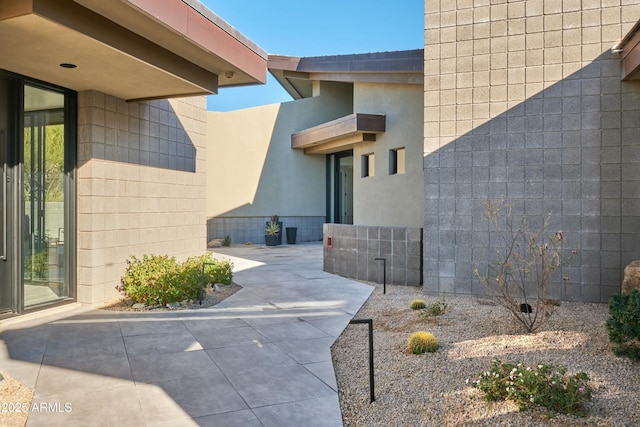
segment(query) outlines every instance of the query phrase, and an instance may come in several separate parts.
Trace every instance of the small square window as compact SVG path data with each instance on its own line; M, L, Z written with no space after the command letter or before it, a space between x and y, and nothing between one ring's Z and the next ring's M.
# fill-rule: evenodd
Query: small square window
M405 147L399 148L389 150L389 175L400 174L405 174Z
M366 177L374 176L375 170L374 158L375 159L373 152L368 154L362 155L362 173L361 175L363 178Z

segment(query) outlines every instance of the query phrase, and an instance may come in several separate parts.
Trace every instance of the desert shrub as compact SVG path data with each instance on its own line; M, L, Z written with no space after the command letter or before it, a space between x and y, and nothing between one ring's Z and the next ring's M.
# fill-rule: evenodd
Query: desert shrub
M487 289L496 302L511 312L514 317L524 326L527 332L533 332L551 316L557 305L548 303L550 290L554 277L563 265L563 252L564 234L562 230L552 233L548 232L550 217L530 219L523 215L518 219L514 213L512 204L506 200L484 202L484 210L491 229L490 233L496 236L496 245L492 244L492 249L495 249L495 257L490 261L487 269L477 266L474 270L476 277ZM526 307L532 306L530 310L521 310L521 303ZM539 227L534 226L535 222L539 222ZM576 255L576 249L571 254Z
M613 350L616 355L626 357L640 361L640 291L635 290L629 294L619 294L611 296L609 302L609 312L610 316L606 324L609 334L610 341L616 344Z
M443 301L437 301L430 305L428 309L427 310L428 315L431 316L438 316L444 314L444 313L448 307L448 304Z
M583 372L568 376L566 367L544 364L539 364L533 367L528 367L521 363L505 363L495 359L492 366L488 371L479 373L477 379L471 382L472 387L477 388L484 393L486 401L511 400L519 407L520 411L524 411L534 406L541 406L557 412L572 415L586 416L588 411L584 403L591 398L592 390L588 383L590 378Z
M417 299L413 299L410 304L410 308L414 310L420 310L426 308L426 304L424 300Z
M227 246L231 246L231 239L229 235L228 235L223 239L222 244L222 246L229 247Z
M202 278L202 267L204 263L205 285L217 283L227 285L231 283L233 275L232 271L233 265L229 260L222 260L214 259L209 252L200 256L188 258L182 265L186 280L190 282L196 282L200 285Z
M134 256L127 260L128 265L125 273L118 288L122 292L135 301L149 305L163 305L188 299L199 298L202 281L202 267L205 262L205 285L215 283L230 284L232 279L232 263L226 260L216 260L208 253L201 256L188 258L184 263L178 263L174 257L153 255L144 255L141 260Z
M133 300L149 305L164 304L180 300L180 296L181 292L173 285L172 278L176 276L178 268L178 264L174 257L144 254L142 259L132 256L127 261L127 266L125 274L121 279L121 285L117 288Z
M422 354L426 352L434 352L438 350L439 344L436 338L432 334L428 332L421 331L415 333L411 335L408 341L408 350L413 354Z

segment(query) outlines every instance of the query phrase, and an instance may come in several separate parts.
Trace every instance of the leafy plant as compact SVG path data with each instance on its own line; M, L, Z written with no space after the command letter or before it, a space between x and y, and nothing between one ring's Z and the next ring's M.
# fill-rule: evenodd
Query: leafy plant
M448 304L443 301L437 301L432 304L428 308L427 312L429 316L438 316L444 314L444 313L448 307Z
M163 305L188 299L198 299L202 282L202 268L204 264L205 284L217 283L230 284L232 279L232 263L226 260L216 260L208 253L201 256L188 258L184 263L178 263L174 257L153 255L143 255L142 260L134 256L127 260L128 265L125 274L121 279L121 284L116 288L135 301L149 305Z
M229 247L227 246L231 246L231 239L229 235L228 235L223 239L222 244L222 246Z
M36 251L25 257L25 272L30 273L32 278L39 279L47 279L49 271L48 251L45 247L45 249L38 251Z
M473 272L498 304L506 308L525 328L527 332L533 332L550 317L557 305L546 303L552 301L548 296L554 275L563 265L562 255L564 234L561 230L554 233L548 232L550 216L543 218L538 229L532 229L530 220L524 215L519 220L515 217L511 203L502 200L497 202L493 201L484 201L484 207L487 220L493 229L490 235L498 237L498 244L492 244L495 250L495 259L484 272L477 265ZM578 252L574 250L574 255Z
M424 300L418 299L413 299L410 304L410 308L414 310L420 310L426 308L426 304Z
M265 234L270 236L277 235L280 231L280 227L278 223L273 221L269 221L266 226L265 230Z
M616 355L626 357L640 361L640 291L635 290L628 294L619 294L611 296L609 302L609 311L610 317L606 323L609 334L610 341L617 344L613 350Z
M434 335L428 332L423 331L419 331L411 335L408 341L408 351L414 354L422 354L426 352L434 352L438 350L439 344L437 340Z
M574 375L568 375L566 367L547 364L539 364L533 367L528 367L521 363L504 363L498 360L494 360L492 367L487 371L479 373L477 379L471 382L472 387L477 388L484 393L486 401L511 400L519 407L520 411L524 411L534 406L542 406L554 411L570 415L586 416L588 411L584 404L591 398L592 390L588 383L590 379L586 373L580 372Z

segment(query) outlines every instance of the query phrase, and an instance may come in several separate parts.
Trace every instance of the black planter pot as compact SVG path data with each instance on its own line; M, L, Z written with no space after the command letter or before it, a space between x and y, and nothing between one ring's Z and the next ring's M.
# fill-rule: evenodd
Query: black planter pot
M297 227L286 227L287 244L295 244L296 242L297 231Z
M265 245L268 246L276 246L278 243L278 234L274 235L265 235Z
M281 245L282 243L282 238L283 222L279 221L277 223L279 227L280 230L281 231L276 234L277 238L277 245ZM266 224L268 225L270 221L267 221Z

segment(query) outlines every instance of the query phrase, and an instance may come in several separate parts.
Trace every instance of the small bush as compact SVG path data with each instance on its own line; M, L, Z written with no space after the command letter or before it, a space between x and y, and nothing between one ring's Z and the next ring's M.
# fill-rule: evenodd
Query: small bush
M426 304L424 300L417 299L413 299L410 305L411 309L416 310L418 310L426 308Z
M144 255L141 260L134 256L127 260L128 267L117 289L133 300L148 305L164 305L189 299L199 298L202 281L202 267L204 262L208 263L205 267L205 285L215 283L230 284L232 279L232 264L225 260L214 260L208 252L203 256L189 258L182 264L178 263L174 257L153 255Z
M222 244L222 246L229 247L227 246L231 246L231 239L229 235L228 235L223 239Z
M408 350L413 354L422 354L426 352L434 352L438 350L439 344L436 338L432 334L428 332L420 331L412 334L408 341Z
M472 382L472 386L484 392L486 401L511 400L519 407L520 411L524 411L534 406L542 406L554 411L570 415L586 416L588 411L584 404L591 398L592 388L588 385L589 377L584 371L574 375L566 375L567 368L544 364L539 364L534 367L528 367L521 363L504 363L495 359L489 371L479 373L477 379Z
M611 296L609 302L609 311L610 317L607 321L606 325L609 332L610 341L618 345L612 349L616 355L626 357L640 361L640 291L635 290L629 294L619 294Z
M448 307L448 303L447 305L444 301L438 301L430 305L427 311L430 317L431 316L438 316L444 314L444 313Z

